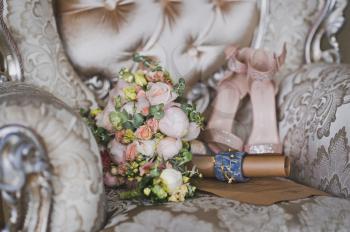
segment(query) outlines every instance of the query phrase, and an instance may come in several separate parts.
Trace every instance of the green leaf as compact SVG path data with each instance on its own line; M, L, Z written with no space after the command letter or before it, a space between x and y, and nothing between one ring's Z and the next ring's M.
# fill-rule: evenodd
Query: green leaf
M144 122L144 117L140 114L138 113L134 115L133 122L134 127L137 128L141 126Z
M150 171L150 175L153 177L158 177L160 174L157 168L154 168Z
M123 128L128 129L134 129L133 123L129 121L127 121L122 124L123 126Z
M178 82L174 87L174 91L180 96L184 96L183 95L185 91L185 80L182 78L180 78Z

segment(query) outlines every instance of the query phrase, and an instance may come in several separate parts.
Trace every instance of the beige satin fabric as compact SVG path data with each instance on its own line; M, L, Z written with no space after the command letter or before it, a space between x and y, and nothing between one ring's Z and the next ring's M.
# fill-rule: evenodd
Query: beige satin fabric
M201 78L207 77L225 63L224 49L231 44L236 44L240 46L246 46L250 44L255 29L258 23L258 13L255 0L235 1L217 1L195 0L188 1L170 0L164 1L144 0L140 1L94 0L78 0L72 1L58 0L56 4L58 24L68 55L75 66L86 76L96 74L101 74L111 77L115 76L122 66L131 67L130 59L134 53L138 52L144 55L149 55L157 57L175 78L184 77L187 81L192 83Z

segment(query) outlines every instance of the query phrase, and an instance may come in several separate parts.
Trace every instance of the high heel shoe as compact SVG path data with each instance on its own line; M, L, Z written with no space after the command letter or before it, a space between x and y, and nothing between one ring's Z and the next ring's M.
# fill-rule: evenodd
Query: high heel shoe
M243 146L243 141L237 136L231 132L234 122L234 118L240 101L248 92L248 82L246 77L247 69L246 61L252 49L247 49L239 51L236 47L231 47L225 51L227 56L229 72L227 73L225 78L219 83L217 90L217 95L214 101L213 111L208 122L206 130L204 130L203 135L204 140L208 143L208 147L215 153L222 151L233 150L242 150Z
M277 91L273 78L275 74L280 68L280 66L284 63L286 54L285 44L281 55L277 57L276 54L261 49L253 51L250 55L248 61L247 73L249 84L249 92L252 104L253 114L253 125L252 130L246 145L245 145L244 149L247 153L252 154L273 153L278 154L282 154L282 144L281 144L277 127L275 95Z

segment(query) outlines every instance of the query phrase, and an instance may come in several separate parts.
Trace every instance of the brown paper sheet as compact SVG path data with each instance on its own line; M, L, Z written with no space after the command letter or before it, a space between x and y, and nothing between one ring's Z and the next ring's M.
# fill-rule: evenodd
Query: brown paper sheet
M300 184L285 178L273 177L266 177L262 178L253 178L249 181L245 183L237 183L229 184L210 178L204 178L195 183L198 189L207 192L214 194L218 196L256 205L271 205L278 202L295 200L315 196L327 196L328 194L319 190Z

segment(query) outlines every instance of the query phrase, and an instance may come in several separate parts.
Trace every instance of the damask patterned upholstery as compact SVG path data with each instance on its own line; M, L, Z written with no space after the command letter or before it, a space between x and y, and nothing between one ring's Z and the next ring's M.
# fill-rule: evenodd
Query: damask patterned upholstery
M291 157L292 165L292 178L303 183L326 191L341 197L350 198L350 147L349 143L350 133L350 125L349 121L350 109L350 65L337 65L315 64L306 66L286 77L281 84L281 90L278 98L280 127L281 136L284 142L284 153Z
M136 232L151 231L159 231L180 232L184 231L199 232L213 232L220 231L224 232L228 231L237 232L264 231L268 232L293 231L348 231L350 227L350 201L343 199L332 197L314 197L295 201L279 203L269 206L260 206L247 204L236 201L205 194L201 194L196 198L190 199L182 203L169 203L157 205L152 205L146 202L127 201L119 200L116 190L111 190L107 192L108 204L108 211L109 219L103 231L105 232L120 231L131 231Z

